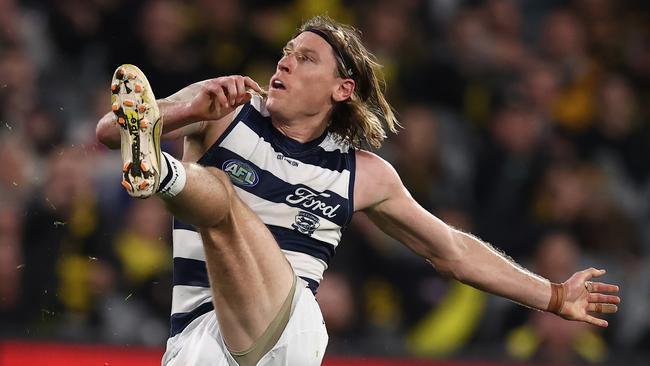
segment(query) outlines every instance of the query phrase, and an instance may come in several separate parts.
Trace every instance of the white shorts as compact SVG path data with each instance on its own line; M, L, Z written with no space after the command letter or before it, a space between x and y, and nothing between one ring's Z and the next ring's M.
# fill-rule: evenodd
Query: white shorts
M328 337L322 314L315 298L304 280L298 278L290 318L284 330L275 346L261 358L257 365L261 366L282 365L291 366L296 365L305 366L320 365L328 342ZM215 311L211 311L194 320L180 333L168 340L166 350L162 360L162 366L239 366L227 349L220 331Z

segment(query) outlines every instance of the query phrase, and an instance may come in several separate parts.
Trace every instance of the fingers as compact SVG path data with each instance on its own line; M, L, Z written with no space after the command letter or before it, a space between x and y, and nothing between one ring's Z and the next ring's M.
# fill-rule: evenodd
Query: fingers
M617 285L613 285L604 283L596 282L590 282L585 286L587 287L589 292L610 293L616 293L619 291L619 287Z
M229 105L228 98L223 88L219 85L214 91L214 92L219 103L223 108L227 108Z
M592 267L592 268L587 269L582 271L586 278L585 280L588 280L592 278L599 277L605 274L606 274L606 270L602 269L596 269Z
M222 108L228 108L229 104L227 93L227 90L224 89L223 84L225 78L218 78L214 79L210 79L200 83L203 88L202 93L206 94L209 98L209 99L213 100L213 105L215 99ZM213 107L211 105L211 110Z
M206 92L212 94L223 108L230 108L250 101L252 95L246 90L251 89L257 92L263 93L263 89L254 80L246 76L235 75L231 76L223 77L207 80L201 84L207 89Z
M242 104L247 103L252 99L252 94L250 92L246 92L243 101L242 99Z
M244 77L237 77L234 79L236 84L237 90L236 102L237 104L241 104L246 96L246 90L245 81Z
M580 272L585 277L584 281L584 285L588 292L618 293L619 287L615 285L608 284L600 282L596 282L588 281L592 278L599 277L607 273L604 269L599 270L592 268L590 268Z
M586 315L584 321L591 324L602 327L606 327L608 326L608 322L605 320L594 317L590 315Z
M587 310L588 312L597 313L610 314L615 313L619 310L617 306L613 304L603 303L589 303L587 306Z
M601 293L590 293L588 298L588 302L591 303L604 303L619 304L621 300L618 296L599 294Z
M244 77L244 82L246 86L250 88L259 93L263 93L263 89L261 88L259 84L249 77Z
M247 88L250 88L255 91L262 93L263 91L259 84L257 83L249 77L236 75L223 78L222 85L225 90L226 90L228 99L230 106L234 106L242 104L251 99L247 96Z
M223 84L224 89L226 89L228 98L228 101L231 106L234 106L237 100L238 95L237 90L237 83L234 77L229 77L224 80L222 86Z

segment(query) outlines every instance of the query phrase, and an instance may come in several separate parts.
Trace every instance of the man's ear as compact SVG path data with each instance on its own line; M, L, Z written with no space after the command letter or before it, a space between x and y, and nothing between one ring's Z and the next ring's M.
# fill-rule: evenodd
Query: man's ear
M346 100L350 98L354 92L355 88L355 81L349 78L347 79L343 79L339 84L335 90L333 94L333 98L335 102L341 102Z

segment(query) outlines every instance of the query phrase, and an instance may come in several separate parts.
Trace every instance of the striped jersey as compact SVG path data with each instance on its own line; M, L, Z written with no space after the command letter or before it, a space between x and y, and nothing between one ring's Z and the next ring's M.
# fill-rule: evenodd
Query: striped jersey
M306 280L311 290L315 292L340 240L343 228L349 224L353 213L353 195L355 164L354 149L327 132L315 140L305 143L300 143L285 136L273 127L262 97L256 97L242 107L229 127L198 161L200 165L220 168L229 175L238 195L261 219L273 235L297 275ZM173 292L171 322L171 336L178 334L195 318L213 309L201 237L194 227L175 219L173 231Z

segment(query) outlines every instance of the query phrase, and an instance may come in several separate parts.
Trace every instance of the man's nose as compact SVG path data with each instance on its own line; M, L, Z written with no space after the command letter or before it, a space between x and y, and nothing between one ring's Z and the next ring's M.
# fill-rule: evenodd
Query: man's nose
M293 66L291 60L291 55L287 55L282 57L279 61L277 65L278 70L285 72L290 74L293 69Z

